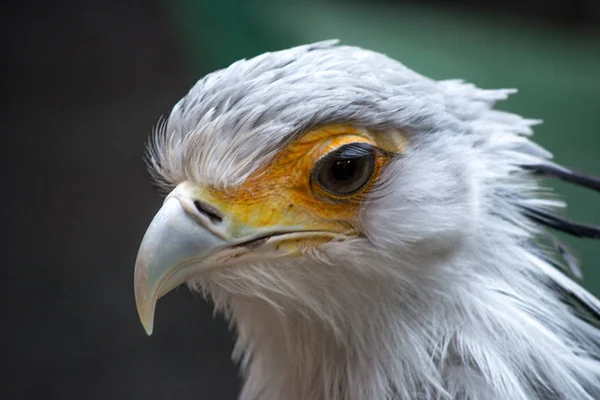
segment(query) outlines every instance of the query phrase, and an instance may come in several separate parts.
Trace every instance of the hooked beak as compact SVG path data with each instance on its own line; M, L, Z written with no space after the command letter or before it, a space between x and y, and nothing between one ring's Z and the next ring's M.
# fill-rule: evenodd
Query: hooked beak
M142 324L148 335L152 334L156 301L179 285L210 269L241 262L261 261L286 256L301 254L300 242L310 241L323 242L340 236L335 233L322 230L311 230L296 226L283 227L279 225L259 228L246 227L242 229L234 223L235 213L232 209L227 216L207 201L207 194L202 190L184 181L166 198L162 207L154 217L144 236L137 255L134 274L134 286L137 309Z
M171 197L166 200L163 206L155 216L143 238L137 257L134 274L134 284L136 301L139 317L148 335L152 334L155 305L158 299L189 278L192 271L185 267L195 262L200 262L208 255L221 248L225 247L227 242L201 226L186 212L177 198Z

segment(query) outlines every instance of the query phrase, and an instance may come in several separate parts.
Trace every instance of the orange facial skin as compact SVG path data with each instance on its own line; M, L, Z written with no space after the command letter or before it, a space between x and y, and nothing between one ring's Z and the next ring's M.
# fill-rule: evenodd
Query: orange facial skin
M372 188L383 169L390 160L390 154L403 152L406 146L406 140L400 131L373 132L352 126L335 124L325 126L309 131L287 146L268 164L256 171L240 186L229 192L219 191L206 187L194 187L194 195L220 210L224 215L232 239L241 238L261 232L306 231L318 231L352 236L358 234L356 227L357 214L360 203L355 200ZM316 162L330 152L350 143L367 143L381 150L376 153L374 176L367 185L357 193L343 198L336 198L315 184L311 184L311 173Z

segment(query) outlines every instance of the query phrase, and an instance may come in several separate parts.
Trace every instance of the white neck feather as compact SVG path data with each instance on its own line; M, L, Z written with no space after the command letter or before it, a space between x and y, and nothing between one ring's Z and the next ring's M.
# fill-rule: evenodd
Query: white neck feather
M280 269L279 281L289 285L278 290L254 283L252 293L237 286L237 295L212 288L211 295L235 324L238 336L234 357L241 361L246 381L240 400L275 400L452 399L469 400L593 399L590 394L599 392L600 365L583 352L592 339L594 333L570 312L543 283L548 280L540 269L549 266L521 247L495 248L494 255L475 242L463 246L464 250L442 257L438 265L423 266L429 273L421 275L416 272L411 277L383 274L375 278L357 275L323 286L332 291L344 290L347 295L321 296L304 288L293 293L292 285L300 279L302 267ZM329 271L323 271L324 279L339 275L341 267L332 266ZM365 290L364 295L348 289L353 286L352 278ZM257 275L258 266L253 271L243 268L237 271L247 277ZM311 307L300 306L310 297L320 300ZM270 270L262 276L270 276L275 270Z

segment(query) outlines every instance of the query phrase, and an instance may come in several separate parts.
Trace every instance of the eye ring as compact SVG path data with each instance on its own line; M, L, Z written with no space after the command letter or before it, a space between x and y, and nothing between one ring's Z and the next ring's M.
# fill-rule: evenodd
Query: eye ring
M317 185L328 194L337 198L345 198L356 194L363 190L371 181L374 175L376 159L374 147L366 143L357 142L344 145L328 153L316 162L311 173L311 181Z

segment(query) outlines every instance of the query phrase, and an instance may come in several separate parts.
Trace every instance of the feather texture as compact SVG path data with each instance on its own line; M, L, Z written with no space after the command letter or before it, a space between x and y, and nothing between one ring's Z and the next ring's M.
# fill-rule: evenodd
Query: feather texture
M343 121L380 132L391 127L408 131L410 147L385 170L386 186L377 195L363 200L361 219L362 238L325 244L304 257L212 270L189 284L209 297L234 326L238 335L234 356L240 363L245 379L241 400L359 400L363 399L546 400L600 399L600 331L593 321L600 313L600 302L559 269L568 252L558 245L542 248L537 238L548 235L542 225L574 226L551 215L565 205L538 186L539 165L549 165L550 153L529 139L536 121L492 108L515 90L483 90L462 81L432 81L381 54L328 41L263 55L237 62L200 80L175 107L166 125L162 125L149 144L148 161L154 177L165 189L187 179L227 189L240 184L252 172L271 159L284 144L314 125Z

